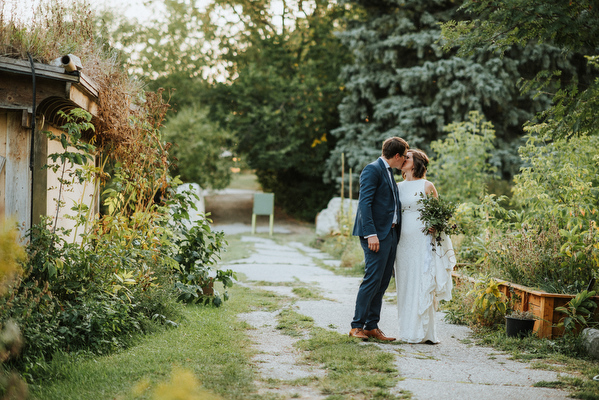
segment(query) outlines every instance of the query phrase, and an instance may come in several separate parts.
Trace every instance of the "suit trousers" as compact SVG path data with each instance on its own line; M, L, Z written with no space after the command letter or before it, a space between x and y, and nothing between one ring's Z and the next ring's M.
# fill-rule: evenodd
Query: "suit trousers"
M380 240L379 252L374 252L369 249L367 239L361 237L360 242L364 252L365 258L365 274L362 282L359 288L357 297L354 317L351 324L351 328L363 328L367 330L377 329L380 318L380 314L382 306L383 296L390 282L393 272L398 240L397 228L392 228L390 232L385 239Z

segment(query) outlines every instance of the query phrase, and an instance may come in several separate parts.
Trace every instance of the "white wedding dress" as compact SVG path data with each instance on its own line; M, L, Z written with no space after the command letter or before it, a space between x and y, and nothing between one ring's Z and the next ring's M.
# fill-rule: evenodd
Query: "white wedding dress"
M425 179L410 181L403 181L398 184L402 209L401 232L400 240L398 244L395 267L399 324L399 340L410 343L439 342L435 328L435 313L439 300L450 300L453 285L451 274L456 261L450 238L442 234L442 243L434 247L431 245L432 237L422 232L424 224L419 220L420 194L425 192Z

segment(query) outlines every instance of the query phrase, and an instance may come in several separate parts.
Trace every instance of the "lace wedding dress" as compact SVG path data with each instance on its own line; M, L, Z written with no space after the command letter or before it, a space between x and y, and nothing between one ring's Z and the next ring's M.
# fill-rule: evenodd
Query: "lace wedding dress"
M403 181L398 184L402 209L401 234L398 246L395 266L399 324L399 339L408 343L439 342L435 329L435 313L439 300L451 300L452 283L451 272L456 262L450 238L443 234L441 245L431 246L432 237L422 232L424 224L419 219L420 196L425 190L425 179L411 181Z

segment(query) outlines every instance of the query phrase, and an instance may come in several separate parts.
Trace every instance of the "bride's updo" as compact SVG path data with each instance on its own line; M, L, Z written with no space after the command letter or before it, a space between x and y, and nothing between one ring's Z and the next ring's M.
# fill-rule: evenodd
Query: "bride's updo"
M429 159L427 155L421 150L417 149L409 149L408 152L412 155L413 163L413 178L424 178L426 174L428 165L429 163Z

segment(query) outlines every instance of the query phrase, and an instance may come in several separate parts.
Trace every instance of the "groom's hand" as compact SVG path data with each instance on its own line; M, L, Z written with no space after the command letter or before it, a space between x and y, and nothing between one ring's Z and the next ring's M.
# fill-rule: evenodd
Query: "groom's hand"
M372 236L367 239L368 241L368 249L374 252L378 252L380 246L379 241L377 236Z

